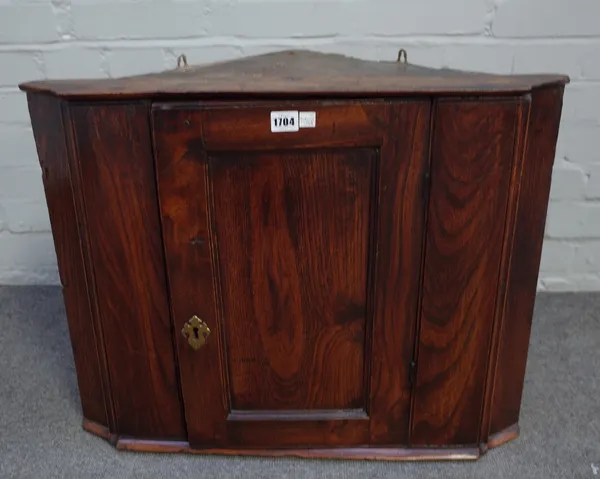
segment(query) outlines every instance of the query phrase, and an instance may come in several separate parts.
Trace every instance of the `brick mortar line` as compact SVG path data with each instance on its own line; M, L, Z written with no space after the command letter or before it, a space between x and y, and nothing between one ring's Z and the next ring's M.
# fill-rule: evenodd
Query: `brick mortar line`
M0 242L4 237L17 236L31 235L42 236L47 236L52 240L52 235L51 230L35 230L31 231L15 232L8 229L5 224L5 229L0 230Z
M519 37L509 38L488 36L479 34L433 35L368 35L348 36L335 34L319 36L293 37L257 37L235 36L198 36L155 38L150 37L138 38L119 38L77 39L30 43L0 43L0 51L21 51L62 49L68 46L95 48L109 48L113 45L135 47L141 45L150 47L169 48L184 46L229 46L233 47L256 46L315 46L351 43L363 44L367 42L389 44L394 47L398 42L409 42L416 46L504 46L512 47L535 46L584 46L597 45L600 49L600 35L593 36L531 37L533 38Z

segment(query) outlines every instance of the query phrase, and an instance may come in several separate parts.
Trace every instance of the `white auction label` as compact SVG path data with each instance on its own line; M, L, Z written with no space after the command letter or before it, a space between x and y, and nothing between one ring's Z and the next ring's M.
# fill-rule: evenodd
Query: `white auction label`
M298 111L271 111L270 115L271 123L271 132L295 132L299 130L299 118Z
M312 111L310 112L300 112L299 115L299 127L302 128L315 128L316 126L316 112Z

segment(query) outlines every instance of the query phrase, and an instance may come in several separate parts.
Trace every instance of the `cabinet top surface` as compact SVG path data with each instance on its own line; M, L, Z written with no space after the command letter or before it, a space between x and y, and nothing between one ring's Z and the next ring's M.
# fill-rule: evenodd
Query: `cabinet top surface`
M328 54L301 50L272 53L203 66L185 66L164 72L114 79L84 80L57 80L37 81L21 84L20 88L25 91L50 93L61 97L79 99L162 98L190 96L211 98L240 97L254 98L295 97L376 97L427 94L466 94L523 93L542 86L567 83L570 79L563 75L548 74L542 75L494 75L446 69L434 69L397 61L383 62L358 59L336 54Z

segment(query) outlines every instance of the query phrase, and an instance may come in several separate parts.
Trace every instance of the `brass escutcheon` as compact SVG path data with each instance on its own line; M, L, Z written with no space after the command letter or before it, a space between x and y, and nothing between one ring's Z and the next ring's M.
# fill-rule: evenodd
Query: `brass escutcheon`
M187 339L189 345L196 351L206 344L206 341L211 332L207 324L198 317L194 315L185 323L181 331L183 336Z

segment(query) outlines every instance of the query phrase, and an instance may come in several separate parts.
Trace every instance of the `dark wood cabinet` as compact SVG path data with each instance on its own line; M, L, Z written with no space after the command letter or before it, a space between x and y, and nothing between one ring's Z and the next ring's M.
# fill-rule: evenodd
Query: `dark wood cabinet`
M477 458L481 453L518 435L518 419L549 190L565 76L495 76L424 68L403 63L371 62L310 52L284 52L219 64L124 79L89 81L46 81L25 84L51 219L79 383L85 428L112 441L119 449L367 458Z

